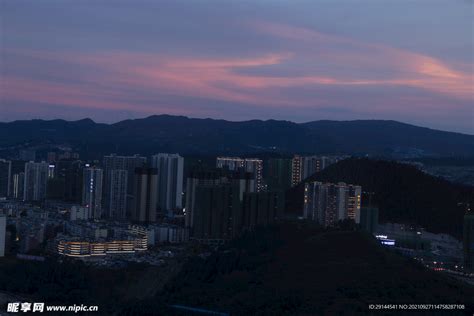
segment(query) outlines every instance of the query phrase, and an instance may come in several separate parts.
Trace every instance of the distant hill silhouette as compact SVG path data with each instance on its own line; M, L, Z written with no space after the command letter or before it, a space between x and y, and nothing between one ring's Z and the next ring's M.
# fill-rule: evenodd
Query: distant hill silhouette
M49 121L41 120L19 121L7 123L0 123L0 147L7 148L27 143L32 145L45 144L68 144L88 157L96 157L113 152L128 154L138 153L150 154L162 151L169 152L177 152L187 155L239 154L244 155L269 152L282 153L306 153L365 154L403 157L448 156L474 156L474 136L456 133L439 131L392 121L371 120L349 121L318 121L300 124L287 121L266 120L256 120L237 122L209 119L196 119L179 116L159 115L141 119L127 120L112 124L100 124L88 119L76 121L53 120Z
M399 222L420 225L429 231L436 233L448 233L458 238L462 236L462 224L467 202L474 206L474 187L459 185L424 173L410 165L388 161L353 158L341 161L308 178L304 182L318 181L335 183L342 182L361 185L364 192L373 192L372 204L378 206L380 211L380 222ZM287 195L289 209L295 212L303 209L304 183L290 189ZM363 204L367 204L369 200L368 195L363 195Z

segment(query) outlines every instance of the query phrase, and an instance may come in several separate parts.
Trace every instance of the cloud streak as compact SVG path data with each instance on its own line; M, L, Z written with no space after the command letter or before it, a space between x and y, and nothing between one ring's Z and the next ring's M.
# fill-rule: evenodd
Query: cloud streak
M220 111L230 118L244 109L252 109L245 118L270 118L276 112L286 113L289 119L306 120L319 118L316 114L333 115L329 108L345 109L350 115L391 118L400 111L420 121L428 115L433 120L442 120L443 112L458 110L466 115L473 100L473 64L448 62L428 54L379 43L327 33L289 23L277 23L262 19L255 19L239 25L240 29L254 38L273 44L230 54L222 53L204 54L182 49L176 54L159 51L132 50L123 47L119 49L70 50L66 49L28 49L12 47L2 49L3 64L1 68L0 101L4 108L18 103L31 105L31 111L41 112L34 104L48 104L57 106L95 110L116 110L147 114L164 113L197 116L213 116Z

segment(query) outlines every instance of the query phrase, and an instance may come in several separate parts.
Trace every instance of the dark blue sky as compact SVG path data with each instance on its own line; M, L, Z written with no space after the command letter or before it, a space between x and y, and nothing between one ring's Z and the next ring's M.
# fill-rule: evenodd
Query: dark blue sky
M161 113L235 120L275 118L300 122L321 119L392 119L445 130L474 133L473 69L474 65L473 34L474 9L472 1L433 0L241 1L119 1L81 0L41 1L4 0L0 2L1 40L0 74L1 78L0 120L39 118L79 119L87 116L97 121L109 122Z

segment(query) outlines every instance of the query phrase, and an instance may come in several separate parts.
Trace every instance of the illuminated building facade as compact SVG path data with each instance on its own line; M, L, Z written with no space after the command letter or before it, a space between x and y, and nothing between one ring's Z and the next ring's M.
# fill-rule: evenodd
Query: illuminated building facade
M316 173L339 161L343 157L329 156L301 156L295 155L292 160L292 177L291 175L292 187L298 184L307 178Z
M357 223L360 221L361 187L343 183L334 184L330 183L313 182L305 184L304 199L304 217L315 221L324 226L334 226L339 220L352 219Z
M128 230L125 231L116 238L112 239L87 240L83 240L77 237L61 238L58 240L57 249L58 254L70 257L89 257L133 253L144 251L148 250L148 237L146 229L138 226L129 226Z

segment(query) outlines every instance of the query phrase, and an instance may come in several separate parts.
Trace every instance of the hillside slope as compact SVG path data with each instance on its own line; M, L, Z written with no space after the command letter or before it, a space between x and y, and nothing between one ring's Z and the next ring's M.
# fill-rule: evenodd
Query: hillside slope
M445 180L428 175L409 165L386 161L354 158L345 160L329 167L305 180L304 182L317 181L337 183L342 182L361 185L364 192L374 192L372 203L380 208L380 222L402 222L420 225L429 231L436 233L440 232L448 233L459 238L463 235L461 229L467 202L474 206L474 188L451 183ZM303 197L304 183L288 191L289 208L294 211L301 210L303 206ZM368 195L363 195L363 205L370 201Z
M271 228L262 229L248 235L205 259L196 259L186 264L183 270L155 299L128 308L129 315L140 312L151 312L158 304L167 305L177 304L237 315L319 315L368 314L368 304L411 303L434 303L445 302L472 305L474 301L474 288L463 285L430 271L408 259L386 251L370 236L354 231L325 231L305 223L287 222Z

